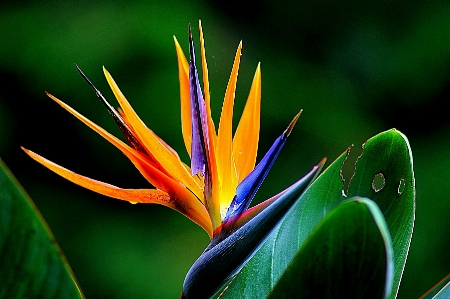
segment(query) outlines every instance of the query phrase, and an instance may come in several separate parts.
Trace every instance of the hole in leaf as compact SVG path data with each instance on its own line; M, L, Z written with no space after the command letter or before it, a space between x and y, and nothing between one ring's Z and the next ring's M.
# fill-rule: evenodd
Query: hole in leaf
M383 173L379 172L381 173L376 174L374 177L372 184L372 188L375 192L379 192L380 191L384 188L385 184L385 178L383 174Z
M341 179L343 184L342 195L347 198L349 188L351 181L355 175L356 171L356 164L358 160L363 154L364 148L364 144L360 147L350 146L347 150L346 157L341 167L340 172Z
M405 185L405 181L403 178L401 179L400 180L398 188L398 194L401 195L405 188L406 184Z

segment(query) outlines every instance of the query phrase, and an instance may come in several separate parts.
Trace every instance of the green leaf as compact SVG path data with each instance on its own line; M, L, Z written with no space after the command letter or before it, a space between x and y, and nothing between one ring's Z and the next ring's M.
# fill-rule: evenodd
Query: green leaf
M412 155L407 138L397 130L393 129L374 136L364 144L364 150L356 165L356 171L348 190L348 196L358 196L372 198L377 204L384 215L393 241L394 259L394 281L391 298L395 298L403 271L411 239L414 219L415 201L415 186L412 162ZM284 272L312 230L327 213L341 202L347 199L343 194L343 185L341 177L341 167L347 156L345 152L324 171L300 198L277 229L275 229L265 243L228 286L220 298L265 298L270 292L278 280ZM375 177L381 172L385 179L383 189L376 185L377 192L373 189L372 184Z
M374 200L378 205L385 217L393 241L395 270L393 292L391 297L395 298L397 294L407 257L412 236L415 213L415 182L413 170L412 153L407 139L403 134L396 130L391 130L380 134L371 139L366 142L363 153L356 165L356 173L350 184L348 196L365 196ZM383 188L377 192L373 186L375 175L382 175L385 182Z
M47 299L56 298L84 298L77 284L64 256L45 222L32 201L13 176L0 158L0 285L0 298L43 298Z
M370 199L356 197L339 205L329 212L313 231L273 289L268 298L272 299L293 298L385 298L390 294L393 280L393 259L392 244L387 225L381 212L376 204Z

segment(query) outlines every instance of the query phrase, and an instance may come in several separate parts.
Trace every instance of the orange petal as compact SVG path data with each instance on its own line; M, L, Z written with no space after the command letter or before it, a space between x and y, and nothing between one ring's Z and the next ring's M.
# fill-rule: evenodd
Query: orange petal
M201 20L199 20L200 41L203 79L204 83L205 104L206 108L208 131L209 138L208 139L208 164L210 169L211 183L211 194L206 194L205 200L210 212L210 217L212 218L213 228L215 228L221 224L222 220L220 213L220 199L222 196L218 174L216 157L217 143L217 138L215 126L211 114L209 83L209 79L205 47L203 31L201 24Z
M251 89L241 118L233 140L233 154L237 173L238 183L239 183L254 169L256 160L258 146L260 126L260 113L261 91L261 75L260 64L258 64L254 77Z
M142 122L126 99L109 73L105 68L103 68L106 78L122 109L137 136L149 153L163 168L164 172L192 190L198 189L199 187L188 171L186 169L180 159L167 149L165 145L160 142L160 138Z
M224 99L218 132L217 144L216 146L217 154L216 158L221 186L221 209L226 210L234 195L237 183L236 173L234 169L234 162L232 154L233 149L232 138L232 124L234 100L238 74L241 52L242 46L242 42L240 42L236 53L234 62Z
M186 216L195 222L207 231L210 236L212 232L212 226L205 208L201 204L201 209L197 206L192 207L184 201L170 195L163 191L155 189L124 189L99 181L80 175L56 164L33 152L24 148L22 148L30 157L64 178L80 186L103 195L122 200L128 201L132 203L154 203L163 205L178 211Z
M76 117L93 130L99 134L116 147L126 156L130 159L130 160L138 169L145 178L155 187L170 193L168 188L172 183L166 183L170 178L159 170L157 165L153 162L149 156L144 155L133 149L117 138L109 133L99 126L80 114L72 108L49 93L48 96L69 112ZM195 188L189 189L194 193L197 198L203 198L203 193L198 184L195 184ZM170 182L174 181L170 179Z
M120 116L124 122L128 127L128 128L133 135L139 141L141 145L142 143L137 136L137 135L132 126L127 119L126 116L120 108L117 109L117 110L120 115ZM179 158L178 153L171 147L165 141L158 137L161 144L165 146L167 150L171 151L173 155ZM147 157L151 158L150 156ZM145 152L144 153L145 155Z
M210 213L214 228L221 224L220 210L219 209L221 193L216 164L215 145L217 137L216 135L215 128L211 115L209 89L208 72L204 45L203 32L201 26L201 22L199 22L202 65L205 94L205 101L207 117L208 133L208 142L207 146L208 154L208 163L210 170L210 179L211 187L207 188L211 194L205 194L204 199ZM188 63L184 54L177 40L175 38L175 44L177 52L179 69L180 83L180 90L184 91L181 96L182 106L182 120L183 136L187 150L190 154L192 139L192 125L190 103L190 86L185 85L189 78L189 74ZM194 178L198 181L204 181L199 177L195 176Z
M189 73L189 65L187 60L176 38L174 36L175 45L177 54L178 62L179 75L180 91L181 113L182 133L186 149L189 155L191 155L192 129L191 111L190 104L190 96Z

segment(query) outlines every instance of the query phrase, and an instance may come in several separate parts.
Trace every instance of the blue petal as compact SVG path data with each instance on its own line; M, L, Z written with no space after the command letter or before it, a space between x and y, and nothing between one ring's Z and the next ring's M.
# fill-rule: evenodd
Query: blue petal
M198 74L195 62L195 56L194 47L191 28L189 27L190 64L189 62L190 70L189 69L190 80L190 96L191 106L192 128L191 159L191 174L194 175L198 173L204 174L207 162L207 152L208 132L206 112L206 108L201 89L198 77Z
M236 193L227 211L224 221L228 220L229 218L240 214L246 210L249 206L256 193L267 175L273 164L278 156L301 113L301 110L291 122L288 128L284 131L282 135L278 137L262 159L253 170L253 171L248 174L236 188Z
M293 205L308 186L316 177L320 171L325 161L324 160L304 177L286 190L282 192L280 196L262 211L225 238L216 243L213 237L212 242L192 266L185 279L183 286L183 292L181 298L210 298L226 284L246 263L263 243L275 227L284 217Z

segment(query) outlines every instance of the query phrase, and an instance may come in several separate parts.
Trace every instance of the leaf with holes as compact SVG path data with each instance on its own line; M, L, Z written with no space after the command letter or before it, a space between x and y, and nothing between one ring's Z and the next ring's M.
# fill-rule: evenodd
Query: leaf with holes
M0 298L59 298L76 299L83 298L66 260L39 212L31 200L4 164L0 158L0 285Z
M374 136L363 145L363 152L356 164L356 170L347 191L348 196L358 196L372 198L377 204L384 215L393 241L394 259L394 280L391 298L396 296L406 260L412 235L415 206L415 186L412 162L412 155L407 138L397 130L393 129ZM341 168L348 155L349 150L335 160L316 180L305 192L293 207L279 226L272 233L260 249L222 293L221 298L265 298L285 271L313 229L329 211L347 198L343 194L343 185L341 177Z
M383 215L376 204L371 199L355 197L340 204L328 213L319 223L305 242L270 294L268 299L297 298L385 298L390 294L393 280L393 259L392 244L388 229Z
M395 273L394 278L393 298L395 297L399 287L401 278L409 249L413 229L415 210L415 182L413 168L412 153L407 138L403 134L396 130L389 130L374 137L367 141L364 146L362 155L357 162L355 175L350 184L348 192L348 196L366 196L371 198L378 204L386 219L393 242L394 252ZM377 186L377 176L382 176L384 183Z

